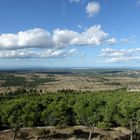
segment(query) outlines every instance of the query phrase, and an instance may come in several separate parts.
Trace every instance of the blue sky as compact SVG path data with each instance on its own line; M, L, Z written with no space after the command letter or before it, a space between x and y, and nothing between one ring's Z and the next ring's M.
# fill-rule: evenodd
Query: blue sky
M140 1L138 0L0 0L0 40L0 67L22 67L26 66L49 67L140 67Z

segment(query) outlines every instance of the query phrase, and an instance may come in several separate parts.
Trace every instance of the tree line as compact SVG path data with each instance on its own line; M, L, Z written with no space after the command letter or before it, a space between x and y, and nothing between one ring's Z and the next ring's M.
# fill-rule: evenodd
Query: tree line
M93 92L79 92L68 90L64 90L56 93L48 93L40 95L41 94L20 94L15 96L12 93L12 96L8 96L0 97L0 130L11 128L25 127L48 126L55 126L62 127L78 125L82 125L89 126L93 125L100 128L108 128L121 126L130 128L133 124L134 131L136 127L138 132L140 120L140 93L135 93L127 92L124 90L109 91L99 92L91 93Z

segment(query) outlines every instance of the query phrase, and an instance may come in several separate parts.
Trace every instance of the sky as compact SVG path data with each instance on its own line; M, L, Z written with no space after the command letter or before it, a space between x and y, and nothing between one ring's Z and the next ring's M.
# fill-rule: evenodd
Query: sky
M0 0L0 10L1 8L0 17L0 68L33 67L103 67L114 67L118 68L125 67L140 67L140 0Z

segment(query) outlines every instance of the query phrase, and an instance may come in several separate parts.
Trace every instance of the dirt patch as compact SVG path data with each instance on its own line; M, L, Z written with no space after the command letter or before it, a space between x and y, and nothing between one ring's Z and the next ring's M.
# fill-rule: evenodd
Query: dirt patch
M22 128L19 132L16 138L16 140L87 140L89 136L90 130L91 129L83 126L74 126L76 127L61 128L51 127L47 127L29 128ZM96 128L95 128L93 133L92 134L92 140L128 140L129 138L130 132L128 129L124 128L118 128L107 130L103 130ZM12 134L10 130L0 131L0 140L10 140L12 136Z

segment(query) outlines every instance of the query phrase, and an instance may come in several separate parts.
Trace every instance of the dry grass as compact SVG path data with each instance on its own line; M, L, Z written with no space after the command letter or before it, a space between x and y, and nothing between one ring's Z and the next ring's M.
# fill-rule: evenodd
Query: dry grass
M130 71L127 72L122 72L115 74L91 74L83 75L78 73L74 74L57 74L37 73L13 73L8 73L7 72L6 77L10 77L11 75L15 77L20 77L25 78L25 81L22 81L26 84L33 82L35 82L39 79L53 79L55 80L39 83L41 84L38 84L34 87L32 87L38 89L36 90L40 90L40 89L44 92L54 92L56 91L65 89L65 90L69 89L79 91L98 91L113 90L123 88L127 88L130 90L140 90L140 84L139 86L140 81L140 77L133 77L129 75L137 74L140 75L140 72ZM28 87L20 85L16 86L12 86L2 87L2 85L6 80L1 79L0 82L0 93L3 93L9 91L15 91L20 88L30 88L31 86ZM0 78L1 76L3 74L0 74Z

